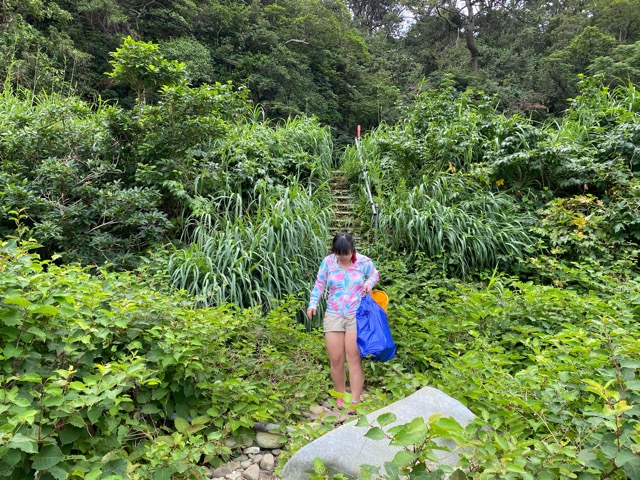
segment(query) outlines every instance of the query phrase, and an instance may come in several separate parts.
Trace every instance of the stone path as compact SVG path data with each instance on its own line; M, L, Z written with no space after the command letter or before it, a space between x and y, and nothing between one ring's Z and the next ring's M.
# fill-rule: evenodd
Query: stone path
M280 429L280 425L272 424L267 425L257 424L253 427L257 432L255 441L253 445L242 449L242 454L234 458L229 462L215 469L208 469L207 478L217 480L272 480L281 450L284 445L281 440L282 436L278 433L269 433ZM320 405L313 405L304 416L310 421L309 426L319 426L332 420L337 427L344 423L358 418L338 410L327 401ZM364 400L367 396L366 391L363 395Z
M353 234L357 244L361 242L359 237L358 239L356 230L360 225L357 215L355 211L354 200L350 193L350 188L345 173L339 170L334 170L329 183L331 193L334 199L333 210L334 216L334 220L332 224L329 228L330 236L329 240L331 241L336 233L343 232Z

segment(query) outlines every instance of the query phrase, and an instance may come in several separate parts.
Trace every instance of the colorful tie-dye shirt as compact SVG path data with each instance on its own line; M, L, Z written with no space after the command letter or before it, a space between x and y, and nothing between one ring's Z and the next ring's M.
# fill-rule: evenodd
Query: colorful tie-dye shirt
M339 265L335 256L332 254L324 258L320 266L315 284L310 296L309 308L316 308L325 289L328 284L327 313L343 317L355 315L360 303L363 289L365 285L374 286L379 279L379 275L371 259L363 255L356 254L356 261L346 270Z

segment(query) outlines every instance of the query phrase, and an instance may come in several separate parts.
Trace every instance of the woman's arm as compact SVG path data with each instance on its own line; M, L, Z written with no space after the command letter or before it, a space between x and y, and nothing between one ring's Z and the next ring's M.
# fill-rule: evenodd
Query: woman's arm
M374 286L379 280L379 274L372 261L369 258L365 266L365 275L367 278L363 286L364 292L371 292Z
M320 265L315 283L311 293L308 308L317 308L327 283L328 275L328 266L326 256Z

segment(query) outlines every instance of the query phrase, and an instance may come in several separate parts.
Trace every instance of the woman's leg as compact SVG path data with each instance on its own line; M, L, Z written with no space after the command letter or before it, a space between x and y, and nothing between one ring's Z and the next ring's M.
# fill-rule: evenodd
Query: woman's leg
M332 332L326 332L325 335L326 346L330 362L330 367L331 375L336 391L343 393L345 392L345 370L344 366L345 362L345 332L336 331Z
M357 330L346 330L344 338L344 346L349 372L349 381L351 389L352 399L354 401L360 401L360 398L364 383L364 376L359 349L357 346Z

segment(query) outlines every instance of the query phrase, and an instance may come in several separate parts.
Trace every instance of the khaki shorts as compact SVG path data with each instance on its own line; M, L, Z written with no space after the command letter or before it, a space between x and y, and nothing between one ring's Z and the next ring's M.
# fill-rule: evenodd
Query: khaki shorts
M323 328L324 332L343 332L349 330L356 330L356 316L348 316L344 317L331 314L325 314L323 322Z

